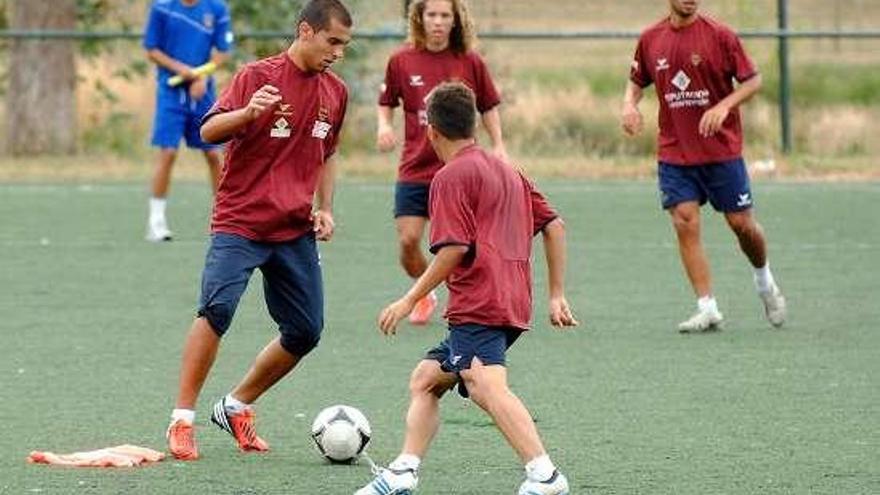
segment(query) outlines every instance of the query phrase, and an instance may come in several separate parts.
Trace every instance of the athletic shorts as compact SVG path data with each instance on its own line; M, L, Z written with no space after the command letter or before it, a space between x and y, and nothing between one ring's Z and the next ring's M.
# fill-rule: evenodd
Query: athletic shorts
M413 183L397 182L395 188L395 194L394 217L407 216L429 217L429 211L428 207L430 184Z
M234 234L217 233L212 235L203 274L198 315L207 319L217 336L223 336L228 330L240 299L246 288L254 269L259 268L263 276L264 296L269 313L278 326L281 337L281 345L289 352L297 356L304 356L318 344L323 326L323 292L321 271L316 241L313 233L305 234L291 241L274 243L257 242Z
M728 213L746 210L753 206L753 201L748 174L743 158L728 161L692 166L679 166L659 161L658 173L662 207L667 210L682 202L695 201L702 205L708 201L716 211Z
M454 325L450 324L448 334L446 339L426 353L425 359L432 360L439 362L443 371L458 374L463 370L470 369L474 357L478 358L485 365L506 365L506 352L513 345L524 331L520 329L511 327L495 327L478 324L468 324ZM463 397L469 397L463 382L459 381L458 392Z
M216 149L220 146L206 143L200 138L200 129L202 117L213 107L215 99L213 90L209 89L203 98L198 101L192 100L186 87L161 89L157 92L155 112L151 144L156 147L167 149L177 149L182 137L189 148L204 150Z

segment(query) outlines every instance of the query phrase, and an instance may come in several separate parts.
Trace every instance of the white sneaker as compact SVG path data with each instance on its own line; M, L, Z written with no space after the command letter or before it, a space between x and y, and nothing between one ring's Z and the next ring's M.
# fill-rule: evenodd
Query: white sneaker
M786 306L786 301L778 286L774 283L768 292L760 292L759 295L763 303L767 320L775 327L781 327L785 322L787 313Z
M678 325L678 329L680 333L697 333L711 331L720 329L721 324L723 321L723 315L717 310L706 310L699 311L689 318Z
M566 477L556 470L548 481L540 482L527 479L521 485L518 491L518 495L569 495L569 485Z
M173 238L173 233L169 230L165 218L156 220L151 219L148 223L146 236L145 237L148 242L158 242L171 241Z
M418 484L418 477L416 472L412 469L402 470L395 470L382 468L372 481L354 493L354 495L411 495Z

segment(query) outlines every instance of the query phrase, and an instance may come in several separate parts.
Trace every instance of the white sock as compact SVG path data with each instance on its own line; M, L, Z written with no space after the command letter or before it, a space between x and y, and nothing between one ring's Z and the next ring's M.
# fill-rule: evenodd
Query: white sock
M400 454L389 466L390 469L395 470L410 470L417 471L421 461L419 457L411 454Z
M533 481L543 482L551 478L556 468L548 455L544 454L533 459L525 465L525 470L527 478Z
M195 411L190 409L173 409L171 416L172 423L179 420L183 420L189 424L193 424L195 420Z
M701 312L711 312L716 313L718 312L718 308L716 300L713 296L704 296L699 298L697 302L698 310Z
M167 202L166 198L161 198L151 197L149 200L149 213L151 221L155 221L164 220L165 216L166 206Z
M769 266L769 261L762 267L754 269L754 281L756 289L760 293L769 293L775 282Z
M224 403L226 411L233 414L237 414L245 410L250 405L244 403L232 396L232 394L228 394L225 398L225 402Z

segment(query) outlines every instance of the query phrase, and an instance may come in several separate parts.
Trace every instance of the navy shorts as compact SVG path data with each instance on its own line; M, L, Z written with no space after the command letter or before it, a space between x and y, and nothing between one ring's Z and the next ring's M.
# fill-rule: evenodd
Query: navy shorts
M182 137L189 148L204 150L219 149L218 145L205 143L200 136L201 119L212 108L215 99L211 88L199 102L191 99L185 86L175 88L161 88L157 93L156 104L151 145L165 149L177 149Z
M470 369L474 357L478 358L485 365L506 365L506 351L513 345L523 332L521 329L509 327L495 327L478 324L468 324L454 325L450 324L447 338L438 345L427 352L425 358L439 362L443 371L458 374L463 370ZM463 382L459 381L458 392L463 397L469 397Z
M694 166L679 166L659 161L658 173L662 207L667 210L683 202L695 201L702 205L709 201L716 211L729 213L747 210L753 206L753 201L748 174L743 158L733 160Z
M397 182L395 188L395 194L394 217L409 216L429 217L428 207L430 184L413 183Z
M265 301L270 315L278 325L284 349L297 356L304 356L318 344L323 326L323 289L319 256L314 235L309 233L291 241L274 243L258 242L233 234L218 233L212 235L203 275L198 315L207 319L213 330L222 337L229 327L241 297L255 268L259 268L263 276Z

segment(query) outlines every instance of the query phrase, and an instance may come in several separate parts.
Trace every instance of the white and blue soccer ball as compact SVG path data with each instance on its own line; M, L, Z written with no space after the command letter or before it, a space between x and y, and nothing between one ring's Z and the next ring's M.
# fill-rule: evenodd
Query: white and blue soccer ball
M352 463L363 453L370 440L372 432L369 422L363 413L356 408L345 405L335 405L324 409L316 416L311 429L311 435L320 454L329 461L335 463Z

